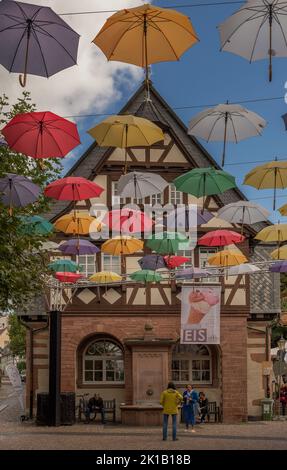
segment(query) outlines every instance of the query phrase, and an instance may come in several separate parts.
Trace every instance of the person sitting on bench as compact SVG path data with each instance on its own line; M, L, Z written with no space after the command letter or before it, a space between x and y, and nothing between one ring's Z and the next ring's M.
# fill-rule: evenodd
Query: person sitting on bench
M199 397L199 404L201 416L201 421L199 422L204 423L205 421L205 419L208 413L208 400L204 392L200 392Z
M102 424L105 424L105 412L103 400L99 395L95 394L94 397L90 398L87 408L86 413L85 412L87 422L91 421L90 420L90 415L91 413L95 413L95 419L96 417L97 412L101 413Z

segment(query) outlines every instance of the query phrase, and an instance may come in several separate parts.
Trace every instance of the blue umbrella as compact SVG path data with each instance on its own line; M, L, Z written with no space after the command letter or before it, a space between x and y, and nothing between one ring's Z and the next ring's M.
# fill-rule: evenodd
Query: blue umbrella
M31 180L24 176L11 173L8 173L6 176L0 179L0 200L5 206L9 206L9 211L11 215L12 211L12 207L24 207L29 204L34 202L37 200L41 190L40 187L33 183Z
M162 269L162 268L166 269L166 264L165 264L163 256L159 255L146 255L138 261L138 263L143 270L152 270L154 271L158 269Z
M6 0L0 3L0 42L2 46L0 50L0 63L10 72L24 73L24 77L20 76L19 78L21 86L25 86L28 73L33 75L49 77L62 70L70 67L76 64L79 39L79 35L50 8L42 6L14 1Z
M63 254L68 255L74 255L72 254L81 255L86 255L90 254L91 255L95 254L100 251L100 249L92 243L90 241L83 239L74 238L67 241L60 245L59 244L59 249Z

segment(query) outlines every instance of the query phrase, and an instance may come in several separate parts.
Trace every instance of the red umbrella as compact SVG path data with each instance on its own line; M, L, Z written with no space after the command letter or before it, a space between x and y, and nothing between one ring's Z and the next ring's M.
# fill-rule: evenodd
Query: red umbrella
M232 244L234 244L242 242L245 238L244 236L236 232L229 230L221 229L219 230L211 231L202 236L198 241L198 245L209 246L224 246Z
M51 183L45 188L44 192L46 196L54 198L58 200L65 200L76 201L99 197L104 189L95 183L84 178L80 177L67 177L65 178L59 179Z
M81 278L83 277L83 275L78 273L66 272L56 272L55 277L61 282L73 283L77 281Z
M48 111L46 112L34 112L19 114L12 118L6 126L1 131L5 138L10 148L15 151L37 159L63 157L75 147L81 143L76 124Z
M125 209L111 211L106 214L102 222L107 225L112 230L118 231L122 233L137 233L147 231L151 231L154 221L150 218L143 212L134 209L128 208L123 208Z
M190 258L188 258L183 256L179 256L173 255L175 256L164 256L164 260L166 264L169 269L173 269L189 261L191 261Z

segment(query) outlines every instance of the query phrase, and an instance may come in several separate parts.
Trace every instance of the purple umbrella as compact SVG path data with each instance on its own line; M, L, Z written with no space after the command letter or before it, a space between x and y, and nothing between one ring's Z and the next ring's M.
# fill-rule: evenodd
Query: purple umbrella
M163 256L159 255L146 255L138 261L139 264L142 269L147 270L153 270L162 269L162 268L166 269L166 264L165 264Z
M188 206L184 207L178 208L168 214L164 223L166 224L167 228L172 228L175 230L181 230L188 231L194 227L205 224L215 216L206 210L202 211L198 206L194 211L194 205L191 207Z
M176 279L188 279L197 278L208 277L211 273L208 271L202 268L198 268L192 267L193 268L189 268L181 270L177 270L175 275Z
M97 253L100 251L99 248L89 241L88 240L75 238L76 239L71 239L65 242L58 247L58 248L63 254L68 255L88 255L88 254L92 255Z
M272 272L281 273L283 273L287 272L287 260L285 261L286 260L277 262L270 266L269 270Z
M23 207L27 205L36 201L41 191L40 187L33 183L31 180L24 176L10 173L6 173L8 175L0 179L0 200L5 206L9 206L9 211L11 215L12 211L12 207Z
M0 3L0 43L7 46L0 49L0 63L10 72L24 73L24 77L19 77L21 86L25 86L27 74L49 77L62 70L70 67L76 64L79 39L79 35L50 8L42 6L14 1L6 0Z

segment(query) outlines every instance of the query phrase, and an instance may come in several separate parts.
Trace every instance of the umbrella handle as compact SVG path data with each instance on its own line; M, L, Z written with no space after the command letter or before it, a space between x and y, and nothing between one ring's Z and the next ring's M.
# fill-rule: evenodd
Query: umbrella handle
M19 82L22 88L23 86L23 89L26 85L27 79L27 69L28 61L29 49L29 45L32 27L32 21L33 20L29 19L27 21L27 39L25 57L24 69L24 73L23 75L19 75Z
M227 111L225 114L225 120L224 137L223 151L222 158L222 167L224 167L225 161L226 142L227 132L228 115Z
M143 33L144 31L144 44L145 60L144 58L145 66L145 79L146 97L146 101L150 101L150 87L149 78L148 59L147 40L147 16L148 15L144 14Z
M26 71L23 75L19 75L19 82L21 86L21 87L25 88L27 80L27 74Z
M269 4L269 82L273 81L272 80L272 27L273 13L273 9L272 4Z

